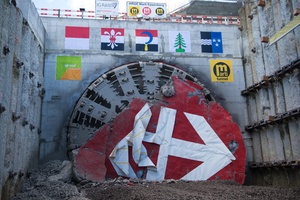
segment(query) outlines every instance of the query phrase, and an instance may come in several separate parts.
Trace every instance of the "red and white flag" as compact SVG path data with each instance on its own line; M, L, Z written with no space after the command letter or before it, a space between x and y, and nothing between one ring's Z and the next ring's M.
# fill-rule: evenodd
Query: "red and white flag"
M124 29L122 28L101 28L101 50L109 50L120 51L124 51Z
M157 52L158 50L158 31L156 30L151 30L137 29L135 30L136 34L136 51L153 51Z
M65 29L65 49L82 50L88 50L89 48L89 34L90 30L89 27L80 27L70 26L66 26Z

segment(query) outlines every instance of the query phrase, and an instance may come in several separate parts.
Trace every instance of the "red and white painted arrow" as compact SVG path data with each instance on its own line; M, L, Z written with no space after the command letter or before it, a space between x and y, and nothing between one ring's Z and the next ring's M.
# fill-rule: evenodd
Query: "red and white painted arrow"
M114 168L118 175L133 178L138 178L129 163L128 146L132 146L132 155L136 164L140 167L147 167L148 171L146 177L147 180L163 180L165 176L167 165L169 155L192 160L203 162L203 163L182 177L181 179L188 180L206 180L231 163L235 158L208 123L207 122L204 117L188 113L184 113L188 120L205 144L201 144L178 139L172 138L176 117L176 111L177 110L165 107L161 107L157 126L156 133L145 132L152 114L149 106L147 103L135 117L134 129L118 143L110 155L110 160ZM143 141L160 145L157 163L155 166L147 155L147 151L142 143Z

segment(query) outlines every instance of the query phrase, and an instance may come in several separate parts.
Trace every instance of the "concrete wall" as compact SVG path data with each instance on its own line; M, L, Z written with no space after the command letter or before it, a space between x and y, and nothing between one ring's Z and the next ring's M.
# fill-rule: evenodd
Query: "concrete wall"
M43 69L44 49L43 40L45 31L42 25L37 25L34 32L30 24L42 24L32 4L27 4L28 10L27 15L31 21L30 23L24 18L21 10L17 8L8 0L0 1L0 61L0 145L0 199L9 199L9 196L19 189L21 181L28 170L37 165L39 156L39 137L41 109L41 104L42 100L40 96L43 85Z
M39 157L44 161L52 159L66 159L66 126L76 101L91 82L105 72L115 67L135 61L159 60L179 67L198 78L211 92L218 102L231 113L233 119L240 126L247 150L247 162L262 163L281 161L295 161L300 160L300 122L297 118L249 133L244 131L245 125L268 119L269 115L275 115L300 107L300 72L296 70L251 96L244 97L240 96L241 91L262 80L263 75L268 76L300 57L300 30L299 26L274 44L262 43L260 37L265 36L271 37L294 18L293 12L296 8L300 8L300 1L289 0L285 1L275 0L265 1L265 6L258 6L256 1L245 1L244 8L240 12L242 24L239 31L236 26L142 22L76 19L58 18L44 18L40 19L31 0L17 0L19 9L9 0L0 1L0 74L0 186L1 199L7 199L13 192L18 190L19 184L28 170L37 165ZM255 184L272 185L298 185L300 178L299 168L291 168L277 167L271 168L251 169L247 176L248 181ZM82 57L82 72L80 81L63 81L55 80L56 57L60 55L76 55ZM65 26L79 26L90 27L90 51L64 50ZM104 51L100 51L100 28L110 28L108 27L125 28L125 52ZM155 53L135 52L135 29L156 29L159 33L159 52ZM212 81L208 62L213 59L233 60L234 82L220 83ZM168 30L181 30L190 31L192 40L192 53L171 53L169 49ZM200 41L200 31L217 31L222 32L224 54L201 54ZM44 87L47 92L44 97Z
M39 158L45 161L52 159L65 159L67 147L66 136L66 127L74 105L83 92L91 82L108 70L121 65L137 61L159 60L179 67L198 78L211 92L217 101L230 112L234 120L240 126L247 150L247 162L262 163L281 161L295 161L300 160L300 122L298 118L251 132L245 132L245 126L284 112L300 107L300 80L299 71L295 70L281 79L274 82L267 87L259 90L253 95L244 97L240 95L241 91L262 80L262 76L268 76L300 57L300 26L273 44L261 43L261 36L271 37L294 18L293 12L296 8L300 8L300 1L289 0L285 1L275 0L265 1L265 6L258 6L256 1L245 1L244 7L240 12L242 24L239 29L235 26L169 23L126 21L94 20L59 18L44 18L40 19L31 0L17 1L19 9L14 6L9 0L0 1L0 28L0 98L0 192L3 199L7 198L13 191L18 189L18 184L28 169L36 165ZM299 184L300 176L299 168L271 168L251 169L247 176L248 181L255 184L272 185L294 185ZM82 68L81 81L65 81L55 80L56 62L56 57L62 55L69 56L73 55L82 56ZM65 26L77 26L90 27L90 51L64 49L65 33ZM100 50L100 28L125 28L125 51L120 52L104 51ZM159 52L155 53L135 52L135 29L154 29L159 31ZM215 59L233 60L234 82L221 83L211 81L211 75L209 61ZM222 32L224 54L207 54L201 53L200 42L200 31L215 31ZM169 51L168 31L179 30L190 31L192 42L192 53L173 53ZM44 97L44 87L47 92Z
M27 21L33 33L35 34L36 38L41 46L44 48L44 44L45 30L43 27L43 24L41 19L40 18L36 8L34 4L31 0L16 0L17 4L17 6L21 11L23 16Z
M246 108L245 99L240 95L240 91L245 88L245 84L243 68L241 58L241 34L237 26L215 25L186 24L178 23L162 23L145 21L141 22L135 21L120 21L98 20L78 19L56 18L42 18L44 24L47 32L45 47L45 84L46 94L43 102L42 129L41 139L40 158L46 161L55 158L64 158L66 155L66 126L75 103L90 83L102 74L110 69L118 66L136 61L140 61L159 60L179 67L196 76L211 92L219 103L226 109L230 111L234 121L238 123L243 132L246 120ZM76 55L82 57L82 72L80 81L69 81L55 80L56 56L60 55ZM90 27L90 50L68 50L64 49L65 36L65 26L77 26ZM125 51L102 51L100 48L100 29L109 27L120 28L125 28ZM147 52L135 52L135 29L151 29L158 30L159 38L159 52L153 53ZM219 82L212 82L209 61L212 59L221 59L232 60L233 66L234 82L221 83ZM192 43L192 53L171 53L169 50L169 38L168 31L179 30L190 31ZM200 46L200 31L217 31L222 32L223 46L223 54L216 54L202 53ZM251 152L251 143L247 141L248 135L242 132L248 147L248 152Z
M270 76L277 70L282 69L283 67L300 58L300 27L298 27L278 41L273 44L265 43L261 43L261 37L266 36L270 38L277 32L294 18L293 13L296 8L300 8L300 1L290 0L282 1L276 0L265 1L265 6L259 6L256 1L245 1L245 6L240 13L242 24L243 57L245 62L245 66L246 88L261 81L263 76ZM300 159L300 120L298 118L282 123L252 132L253 146L253 160L248 160L257 163L263 163L281 161L287 162ZM300 107L300 78L298 69L291 73L281 79L277 80L268 87L261 89L256 93L247 97L248 120L248 124L252 124L261 120L266 120L269 116L273 116L279 113L283 113ZM300 183L300 174L299 170L281 167L279 168L263 168L264 172L253 168L252 182L257 184L272 185L295 185Z
M181 9L179 8L177 12L174 13L178 14L195 15L201 15L220 16L238 16L238 10L242 7L242 3L240 2L230 2L232 3L224 2L205 1L201 0L193 0L195 1L190 1L190 5L186 8Z

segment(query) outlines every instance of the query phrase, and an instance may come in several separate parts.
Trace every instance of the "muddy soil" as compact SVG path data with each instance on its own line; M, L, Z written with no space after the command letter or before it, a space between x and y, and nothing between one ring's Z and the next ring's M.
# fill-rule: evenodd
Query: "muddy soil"
M212 199L216 200L225 199L270 199L274 200L293 199L300 199L300 188L289 189L285 188L262 187L256 186L243 186L231 181L199 181L195 182L177 181L168 180L161 183L135 183L129 182L125 185L111 185L113 186L100 185L96 187L85 189L85 197L94 200L115 199L113 200L127 199L144 200L148 199L171 200L180 200L203 199Z
M270 199L275 200L292 199L300 199L300 187L290 188L251 186L240 185L231 181L186 181L166 180L158 182L152 182L144 180L132 179L124 179L120 177L116 179L103 182L94 182L88 181L74 182L72 179L70 162L51 161L32 171L30 176L23 186L22 191L15 196L12 200L102 200L144 200L148 199L169 200L213 199Z

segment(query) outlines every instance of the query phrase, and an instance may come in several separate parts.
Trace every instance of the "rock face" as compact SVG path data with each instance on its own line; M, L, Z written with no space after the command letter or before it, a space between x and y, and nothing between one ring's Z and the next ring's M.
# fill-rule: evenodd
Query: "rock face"
M175 90L174 86L173 79L170 79L166 84L161 87L161 93L166 97L170 97L175 95Z
M53 160L38 167L27 175L29 177L23 186L21 193L19 193L11 200L103 200L128 200L137 199L141 200L152 199L157 199L161 200L170 199L176 200L187 199L272 199L276 200L287 199L296 199L300 196L300 192L299 188L280 188L252 186L243 186L233 181L216 180L208 181L187 181L170 179L161 181L148 181L144 179L128 179L120 177L100 182L84 180L79 182L72 182L72 177L69 176L72 163L68 161L61 161Z
M16 2L16 0L0 0L0 7L1 11L0 16L0 105L0 186L0 198L9 199L19 188L23 181L25 173L30 169L38 165L39 155L39 148L41 124L41 114L42 100L44 96L44 77L43 73L44 47L44 28L40 19L33 5L27 5L27 13L22 12L17 6L21 2L25 4L32 0L24 0ZM30 18L30 23L27 19ZM33 24L36 25L34 29Z
M16 200L31 199L40 200L63 199L84 200L83 194L80 193L75 185L71 184L72 176L71 177L72 171L72 163L69 161L60 162L62 161L53 160L40 166L35 170L29 173L28 176L29 177L26 181L20 193L16 195L13 199Z
M60 172L57 174L53 175L48 178L50 182L51 181L55 181L70 182L72 177L72 163L69 161L63 161Z
M270 126L256 126L255 129L247 129L247 133L252 142L253 153L247 152L247 155L251 155L248 160L250 168L248 176L250 181L254 184L280 186L295 186L300 184L300 171L298 167L294 168L292 163L296 163L300 156L299 141L300 143L299 130L299 118L289 117L291 113L298 109L300 105L300 83L298 70L300 66L300 31L299 26L292 30L293 25L300 17L293 14L300 6L300 1L285 1L272 0L268 1L254 1L245 3L239 14L241 21L241 36L243 47L243 59L245 74L245 89L241 92L252 92L244 95L247 100L247 106L248 120L246 127L253 127L254 124L262 124L266 121L277 117L284 116L288 120L278 121ZM255 85L255 90L250 89Z

